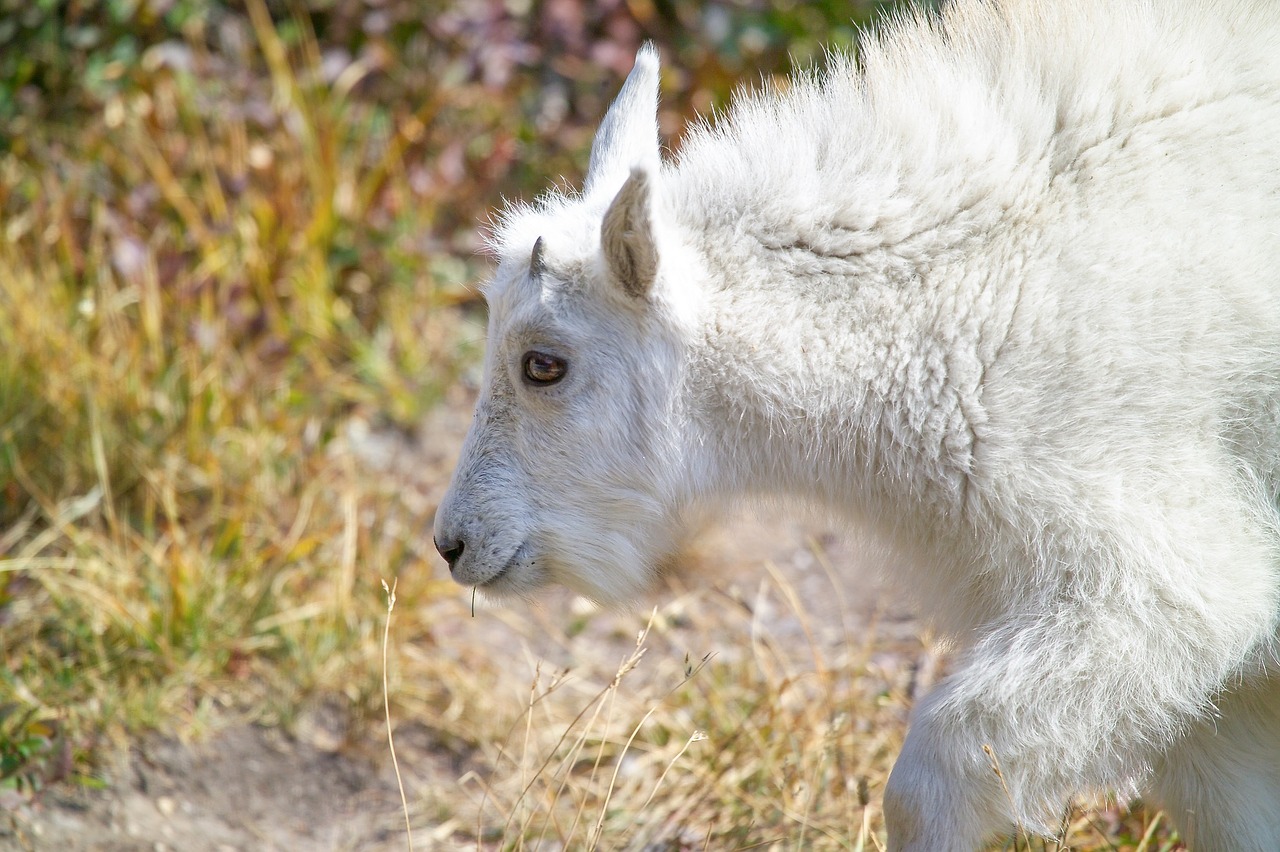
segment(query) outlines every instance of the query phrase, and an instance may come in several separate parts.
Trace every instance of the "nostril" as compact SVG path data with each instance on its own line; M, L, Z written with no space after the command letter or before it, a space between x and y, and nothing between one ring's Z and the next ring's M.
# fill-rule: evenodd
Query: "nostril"
M442 541L438 539L433 538L433 542L437 550L445 561L449 564L450 570L452 571L456 562L464 552L465 546L465 542L459 539L457 541L446 539Z

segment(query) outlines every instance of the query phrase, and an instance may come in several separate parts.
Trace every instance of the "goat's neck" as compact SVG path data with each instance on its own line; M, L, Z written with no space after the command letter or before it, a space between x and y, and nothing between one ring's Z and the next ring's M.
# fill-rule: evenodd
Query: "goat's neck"
M770 494L799 497L840 508L897 512L926 502L957 513L963 506L974 441L973 426L981 377L981 330L988 318L946 316L941 291L964 285L962 270L945 262L932 264L929 277L887 249L844 255L810 240L784 245L739 246L735 259L720 266L734 272L711 276L698 338L691 352L687 393L696 443L703 448L709 487L721 495Z

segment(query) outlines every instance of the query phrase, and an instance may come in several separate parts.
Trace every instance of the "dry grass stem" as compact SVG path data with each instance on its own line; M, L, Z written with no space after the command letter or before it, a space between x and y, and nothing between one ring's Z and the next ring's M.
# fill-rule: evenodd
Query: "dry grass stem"
M396 599L396 589L399 579L394 577L390 588L383 579L381 585L387 597L387 612L382 641L382 679L385 721L390 754L404 813L407 847L411 852L414 848L409 808L394 742L390 703L390 692L388 682L388 666L387 662L390 626Z

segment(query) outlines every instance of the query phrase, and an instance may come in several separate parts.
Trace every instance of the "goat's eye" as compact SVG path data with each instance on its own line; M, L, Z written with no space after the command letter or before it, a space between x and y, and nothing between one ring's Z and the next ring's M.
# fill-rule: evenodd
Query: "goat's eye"
M526 381L531 385L544 386L553 384L563 379L567 371L567 362L563 359L546 353L535 351L530 351L525 353L522 360L523 374Z

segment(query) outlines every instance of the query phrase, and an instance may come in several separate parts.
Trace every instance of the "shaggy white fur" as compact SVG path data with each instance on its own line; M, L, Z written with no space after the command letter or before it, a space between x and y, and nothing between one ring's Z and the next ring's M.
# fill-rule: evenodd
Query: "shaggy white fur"
M507 213L496 235L484 388L453 484L436 517L436 539L457 580L495 594L526 594L557 581L603 601L627 601L668 555L691 508L745 496L781 495L832 507L881 536L898 556L888 569L956 645L956 670L920 704L884 797L893 850L969 850L1016 823L1051 832L1070 797L1085 790L1141 791L1171 811L1196 850L1280 850L1280 156L1280 6L1264 1L974 0L898 21L863 42L859 60L834 57L825 73L739 100L722 122L693 130L674 162L662 163L656 129L657 53L646 47L598 133L582 196L552 195ZM997 757L1009 790L1001 790L984 747Z

